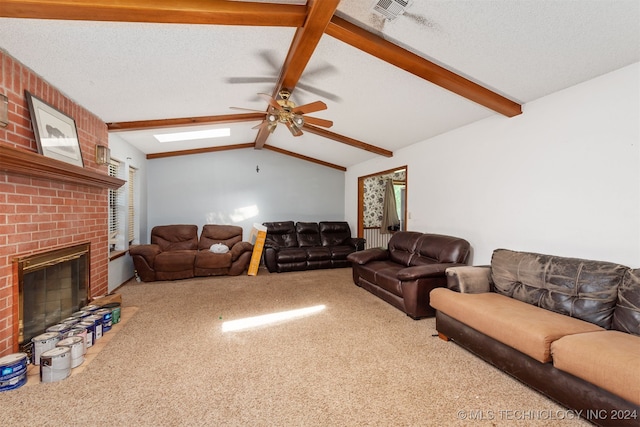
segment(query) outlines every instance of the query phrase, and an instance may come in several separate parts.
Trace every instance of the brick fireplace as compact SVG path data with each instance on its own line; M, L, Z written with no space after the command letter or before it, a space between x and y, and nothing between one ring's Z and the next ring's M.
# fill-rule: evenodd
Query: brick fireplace
M18 350L18 286L14 269L16 258L86 243L90 244L89 297L107 294L108 275L108 188L117 188L125 182L107 176L107 167L95 164L96 145L108 145L107 125L97 117L67 97L48 82L5 52L0 50L0 92L9 98L9 125L4 128L0 127L0 357ZM42 99L75 120L84 167L73 166L38 154L25 95L25 90Z

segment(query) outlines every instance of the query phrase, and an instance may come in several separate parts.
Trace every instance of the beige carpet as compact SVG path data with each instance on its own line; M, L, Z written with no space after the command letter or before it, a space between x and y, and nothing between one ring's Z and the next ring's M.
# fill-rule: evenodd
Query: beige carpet
M415 320L353 284L350 269L343 269L274 274L261 270L257 276L219 277L168 282L138 283L133 281L120 288L124 307L139 307L136 313L111 337L110 341L80 373L58 383L38 384L0 393L1 422L2 426L434 426L500 425L571 426L588 425L553 403L455 345L431 336L436 333L434 319ZM250 330L222 333L224 321L317 305L324 304L327 308L316 314Z

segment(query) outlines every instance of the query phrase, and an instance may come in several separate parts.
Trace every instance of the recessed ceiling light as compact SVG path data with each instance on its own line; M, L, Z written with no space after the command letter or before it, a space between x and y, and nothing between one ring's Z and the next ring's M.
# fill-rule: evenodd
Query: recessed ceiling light
M222 137L230 136L230 128L219 128L217 129L213 129L194 131L172 133L160 134L153 136L160 142L167 142L182 141L202 139Z

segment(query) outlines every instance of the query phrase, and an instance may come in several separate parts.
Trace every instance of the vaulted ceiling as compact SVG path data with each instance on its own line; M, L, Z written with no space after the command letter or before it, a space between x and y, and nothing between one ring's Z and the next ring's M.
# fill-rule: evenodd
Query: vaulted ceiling
M395 19L389 20L372 10L377 0L235 1L89 0L85 1L1 0L0 9L0 47L44 77L63 92L108 123L109 129L151 158L194 154L227 149L267 149L342 170L377 156L392 157L395 150L493 115L499 120L515 120L526 111L526 103L640 60L640 5L636 0L586 0L414 1ZM261 123L269 106L259 92L276 97L282 88L292 91L291 99L298 105L322 100L328 108L309 115L334 122L330 129L305 123L302 136L295 137L280 123L272 134ZM153 134L214 127L230 127L231 135L225 138L159 143ZM230 110L234 106L256 111Z

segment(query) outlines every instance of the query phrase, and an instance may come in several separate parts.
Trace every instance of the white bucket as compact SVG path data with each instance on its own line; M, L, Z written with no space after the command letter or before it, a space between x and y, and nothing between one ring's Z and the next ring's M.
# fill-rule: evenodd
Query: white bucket
M70 375L72 359L71 354L71 348L62 346L64 347L56 347L43 353L40 358L41 362L40 369L40 376L41 382L47 383L54 382L66 379Z
M84 361L84 345L83 338L79 336L73 336L60 340L56 345L56 347L68 347L71 351L71 369L81 365Z
M56 332L47 332L32 338L33 346L33 358L32 363L35 365L39 365L41 355L46 351L54 348L56 344L60 339L60 334Z

